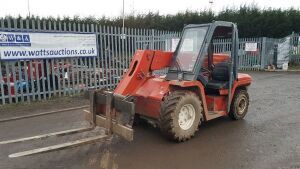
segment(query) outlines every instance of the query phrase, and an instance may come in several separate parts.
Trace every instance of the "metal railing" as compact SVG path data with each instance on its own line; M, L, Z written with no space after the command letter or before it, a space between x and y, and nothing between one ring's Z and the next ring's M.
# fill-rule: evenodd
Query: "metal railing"
M273 61L275 39L263 37L259 37L261 38L241 38L239 41L238 64L238 68L241 70L262 70L272 63ZM217 53L225 53L230 54L231 48L231 39L217 39L213 41L214 47L214 52ZM256 48L256 50L252 51L247 51L246 46L247 43L251 43L255 44Z
M0 61L0 104L4 104L8 103L40 100L44 100L54 96L61 96L74 95L90 88L98 88L102 87L113 88L119 81L124 72L128 69L131 58L137 49L146 49L167 50L170 43L167 43L174 37L178 38L181 33L168 31L162 31L150 29L145 29L125 28L124 31L118 27L106 26L90 24L69 23L58 21L48 21L21 19L11 19L10 18L0 20L0 31L48 32L69 32L78 33L91 32L97 34L98 53L98 57L82 57L57 59L29 60L5 61Z
M105 26L92 24L70 23L58 21L46 21L25 19L0 19L0 31L46 32L69 32L78 33L91 32L97 34L98 53L97 57L79 57L73 58L33 60L1 61L0 68L0 104L4 104L16 102L29 102L37 100L45 100L54 96L60 96L75 95L90 88L99 88L101 87L114 88L119 81L124 72L128 69L131 58L137 49L150 49L170 51L175 48L172 39L181 37L179 32L163 31L151 29L124 28L124 33L120 27ZM239 52L239 68L244 70L247 69L263 69L268 63L269 58L272 52L272 45L267 47L269 38L246 38L240 39ZM230 40L222 39L217 39L214 43L216 53L228 53L231 49L231 45ZM257 43L257 51L249 52L245 51L245 43ZM159 73L165 73L164 70Z
M290 46L289 61L293 64L300 64L300 35L298 34L292 33L294 34L290 35Z

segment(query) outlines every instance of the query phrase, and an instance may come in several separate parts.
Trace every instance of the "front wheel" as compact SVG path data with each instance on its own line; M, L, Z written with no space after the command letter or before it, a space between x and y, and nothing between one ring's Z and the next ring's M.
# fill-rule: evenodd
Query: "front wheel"
M185 141L191 138L195 133L198 129L202 116L202 111L203 111L201 102L194 92L187 91L175 91L166 97L162 103L161 107L160 122L160 126L162 133L170 139L178 142Z
M239 120L244 118L247 113L249 104L249 96L246 90L237 90L235 93L235 94L232 101L230 110L229 115L230 118L234 120Z

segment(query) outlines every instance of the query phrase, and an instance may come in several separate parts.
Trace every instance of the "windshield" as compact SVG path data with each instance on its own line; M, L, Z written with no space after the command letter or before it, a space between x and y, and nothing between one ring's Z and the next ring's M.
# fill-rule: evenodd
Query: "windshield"
M179 69L182 71L192 71L194 67L198 55L201 47L203 43L208 27L197 27L195 28L188 28L184 31L181 42L180 42L178 50L172 65L170 69L175 70Z

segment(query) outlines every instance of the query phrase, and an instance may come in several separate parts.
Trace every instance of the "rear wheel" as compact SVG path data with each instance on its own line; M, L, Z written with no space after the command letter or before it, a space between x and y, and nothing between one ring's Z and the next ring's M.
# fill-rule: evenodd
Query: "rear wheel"
M160 123L160 127L163 134L168 138L172 140L179 141L185 141L191 138L195 133L198 129L198 125L200 124L200 120L202 117L202 107L201 102L194 92L187 91L175 91L165 98L161 106Z
M229 117L234 120L239 120L244 118L247 113L249 104L249 96L246 90L238 90L236 91L231 104L231 108L229 113Z

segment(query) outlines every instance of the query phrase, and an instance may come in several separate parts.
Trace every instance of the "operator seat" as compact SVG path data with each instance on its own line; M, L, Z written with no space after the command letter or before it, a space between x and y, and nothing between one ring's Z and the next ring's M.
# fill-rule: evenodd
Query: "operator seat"
M208 83L206 85L207 88L212 89L228 89L229 87L229 69L228 62L220 62L222 63L217 63L214 67L214 68L211 74L212 79L208 81Z

